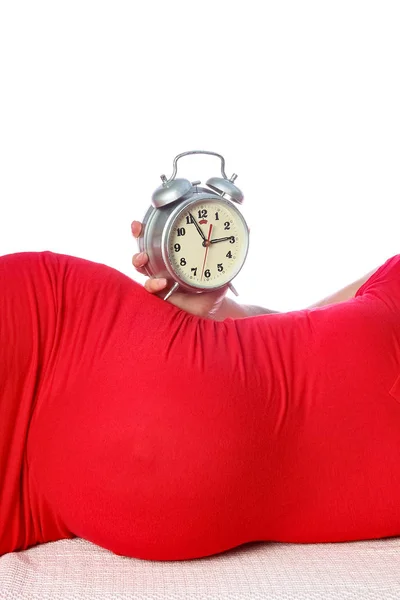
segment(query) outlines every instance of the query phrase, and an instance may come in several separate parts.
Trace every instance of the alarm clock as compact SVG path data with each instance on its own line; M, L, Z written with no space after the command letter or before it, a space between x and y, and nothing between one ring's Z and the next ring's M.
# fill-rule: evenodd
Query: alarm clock
M237 174L228 179L224 170L225 161L222 156L214 152L197 150L182 153L175 157L173 164L173 173L168 180L165 175L161 175L162 184L153 192L151 205L143 218L141 234L138 239L139 251L147 253L149 259L145 269L149 277L166 278L172 285L164 300L177 290L192 293L201 293L213 291L228 285L234 295L238 294L231 282L242 268L247 256L249 244L249 229L243 216L238 207L243 201L243 194L234 184ZM201 181L191 181L181 178L175 178L177 171L177 163L180 158L191 154L209 154L221 158L221 177L212 177L206 181L206 187L200 187Z

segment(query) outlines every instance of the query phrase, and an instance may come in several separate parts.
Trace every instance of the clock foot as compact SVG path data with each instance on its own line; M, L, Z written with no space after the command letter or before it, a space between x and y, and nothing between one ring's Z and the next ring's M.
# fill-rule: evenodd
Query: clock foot
M238 293L232 284L231 282L228 286L233 293L237 296L239 295Z
M163 299L166 300L179 288L179 284L177 281L172 288L169 291Z

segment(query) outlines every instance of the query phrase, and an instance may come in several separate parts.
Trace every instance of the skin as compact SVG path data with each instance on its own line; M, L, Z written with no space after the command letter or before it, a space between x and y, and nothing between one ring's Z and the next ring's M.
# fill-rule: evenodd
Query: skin
M221 290L200 294L173 293L167 301L192 314L206 318L221 321L228 317L235 318L242 318L262 314L267 314L279 312L261 307L245 305L241 305L226 297L228 286ZM335 293L308 307L310 309L345 301L353 298L356 292L378 268L377 267L359 279ZM170 289L165 278L150 278L145 281L144 287L148 292L163 295L159 293ZM143 268L149 259L146 253L138 253L133 255L132 264L140 274L147 275ZM137 239L140 235L142 224L134 220L131 225L132 234Z
M222 312L220 312L228 289L228 285L220 290L199 294L190 294L178 292L173 293L167 301L192 314L199 316L216 320L221 320ZM162 278L148 278L144 284L145 289L151 293L163 296L170 288L166 279ZM133 265L140 274L147 275L143 267L148 261L148 255L145 253L138 253L133 256L132 261ZM133 221L131 225L132 233L136 239L140 236L142 224L137 221Z

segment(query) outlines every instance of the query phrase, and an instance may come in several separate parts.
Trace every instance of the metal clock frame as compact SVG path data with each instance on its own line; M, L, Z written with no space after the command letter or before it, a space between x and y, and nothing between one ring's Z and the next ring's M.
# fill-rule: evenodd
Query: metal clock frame
M225 161L223 157L217 153L206 151L189 151L176 156L173 163L174 169L172 176L168 180L165 175L161 175L162 185L153 193L152 202L142 221L142 233L138 240L139 250L147 252L149 259L148 266L144 269L149 276L172 278L175 282L164 298L165 301L180 287L184 290L194 293L205 293L217 290L227 285L236 296L238 294L231 282L209 288L202 287L194 284L188 284L172 269L168 244L172 231L173 225L179 217L190 205L206 201L222 203L235 212L243 223L245 233L245 250L242 256L241 264L231 280L238 275L243 266L247 256L249 245L249 229L244 217L235 205L243 203L243 194L232 182L238 177L234 173L229 181L224 170ZM211 189L199 187L200 181L190 182L185 179L175 179L178 158L191 154L208 154L218 156L221 160L221 173L224 178L216 177L208 179L206 184Z

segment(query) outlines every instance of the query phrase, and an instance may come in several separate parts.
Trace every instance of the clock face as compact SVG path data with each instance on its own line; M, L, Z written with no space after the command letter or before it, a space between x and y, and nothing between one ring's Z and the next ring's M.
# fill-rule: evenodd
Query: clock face
M224 285L234 278L241 268L246 258L248 247L248 230L245 222L241 214L234 206L227 202L210 199L189 203L178 215L172 223L167 244L169 261L177 276L185 283L191 286L201 288L216 288Z

